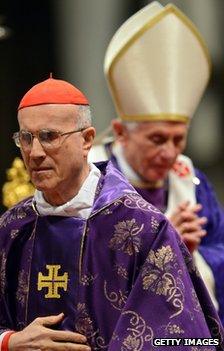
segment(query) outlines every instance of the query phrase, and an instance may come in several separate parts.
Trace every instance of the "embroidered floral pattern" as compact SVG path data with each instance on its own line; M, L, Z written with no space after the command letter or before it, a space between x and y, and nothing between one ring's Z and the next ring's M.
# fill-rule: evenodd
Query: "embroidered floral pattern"
M129 319L129 325L127 328L127 332L128 334L124 339L122 343L121 351L141 351L145 345L146 343L150 342L153 338L153 331L151 327L147 326L145 320L136 313L137 312L131 311L126 311L122 313L123 316L127 316Z
M146 263L142 271L143 285L143 290L149 290L158 295L162 295L166 297L166 301L171 303L176 310L174 314L169 317L172 318L178 315L183 311L184 301L184 296L182 291L184 287L182 280L179 278L175 279L175 278L171 272L173 268L175 261L175 257L172 250L170 246L163 246L156 251L152 250L151 249L146 260Z
M96 275L94 276L89 273L85 274L84 273L81 277L80 282L82 285L87 286L91 285L94 280L95 280L97 276Z
M6 271L5 272L6 268L6 256L4 251L2 250L1 249L0 256L0 291L2 296L4 294L6 279L5 275Z
M77 318L75 324L75 330L80 333L86 336L91 346L91 350L100 350L107 349L108 347L105 342L104 338L99 335L99 329L94 329L93 321L91 319L88 313L85 303L79 303L77 306Z
M151 227L152 233L157 234L159 230L159 223L157 219L152 216L151 219Z
M11 230L10 235L10 236L12 239L16 238L17 234L18 236L19 230L17 229L13 230Z
M105 280L104 285L104 294L107 300L110 301L110 302L113 307L114 308L118 310L122 310L125 305L128 295L127 297L128 292L123 292L119 289L116 293L115 291L108 292L107 286L107 282Z
M115 225L115 233L114 233L112 238L109 243L109 247L114 250L120 250L127 254L131 256L132 255L136 252L139 252L141 242L139 236L138 238L138 234L143 230L144 226L144 224L139 225L137 224L135 219L131 219L131 220L122 221Z
M133 209L137 209L138 208L145 211L149 212L153 212L158 214L161 213L160 210L159 210L151 204L147 202L138 194L132 193L134 194L128 194L124 200L124 203L125 207Z
M101 212L103 216L104 215L109 215L113 213L113 211L111 209L107 208Z
M191 292L192 298L194 307L194 311L198 312L202 312L202 309L200 304L196 293L194 289L192 287Z
M83 304L79 303L77 306L78 316L78 318L75 324L76 328L80 333L85 335L85 334L89 336L90 335L94 332L93 324L92 321L87 313L86 308L84 302Z
M169 263L174 261L174 255L172 250L170 246L169 245L167 246L162 246L162 248L157 250L156 253L154 250L150 250L149 254L146 261L153 265L160 269L164 269L165 266Z
M128 272L126 268L124 266L120 265L116 264L118 265L115 265L115 269L118 275L124 278L124 279L128 279Z
M26 214L24 210L20 207L16 208L10 212L7 211L0 219L0 228L6 227L9 224L13 221L17 219L22 219L26 217Z
M166 328L166 330L167 330L169 334L184 334L184 331L179 325L175 324L171 324L169 323Z
M136 339L136 338L130 335L128 335L128 337L124 340L123 344L127 349L128 350L139 350L140 344L140 339Z

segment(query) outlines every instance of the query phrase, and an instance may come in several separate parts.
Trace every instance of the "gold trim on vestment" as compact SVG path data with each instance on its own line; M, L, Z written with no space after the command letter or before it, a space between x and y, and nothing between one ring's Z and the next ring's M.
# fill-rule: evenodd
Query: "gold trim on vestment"
M112 77L112 73L114 66L119 60L133 44L137 40L148 30L154 26L166 16L170 14L170 13L174 13L191 31L197 39L203 51L208 62L209 70L209 76L211 76L212 66L211 58L206 44L203 38L199 32L197 28L190 19L181 12L178 8L171 4L169 4L156 15L152 18L140 29L134 34L120 50L115 56L112 60L107 74L109 82L109 87L114 98L115 108L119 111L119 115L122 119L131 120L141 121L146 120L143 118L147 118L147 120L160 120L152 117L157 115L148 115L130 116L121 114L122 109L120 107L119 99L119 95L116 90L114 82ZM189 117L180 115L181 119L177 121L182 121L182 117L189 119ZM165 119L166 114L162 115Z

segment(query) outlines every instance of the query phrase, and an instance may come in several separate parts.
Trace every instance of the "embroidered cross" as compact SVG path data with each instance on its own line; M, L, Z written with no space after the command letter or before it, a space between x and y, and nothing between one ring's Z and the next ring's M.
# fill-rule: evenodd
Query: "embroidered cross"
M58 270L62 267L59 265L45 265L49 272L49 276L44 276L40 271L38 274L38 291L41 291L43 287L44 288L48 288L48 292L49 293L45 294L45 298L59 298L61 297L58 292L58 288L63 288L64 291L67 291L68 277L68 273L65 273L61 276L58 275Z

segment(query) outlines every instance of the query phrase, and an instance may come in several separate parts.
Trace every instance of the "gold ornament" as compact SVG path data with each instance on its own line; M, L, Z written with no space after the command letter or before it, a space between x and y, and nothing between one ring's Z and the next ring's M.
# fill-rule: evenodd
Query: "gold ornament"
M7 181L3 186L3 203L5 207L9 208L13 206L17 203L25 198L33 195L35 189L33 185L31 184L29 175L28 174L25 168L23 161L18 157L16 157L12 163L12 167L8 169L6 173L7 175Z

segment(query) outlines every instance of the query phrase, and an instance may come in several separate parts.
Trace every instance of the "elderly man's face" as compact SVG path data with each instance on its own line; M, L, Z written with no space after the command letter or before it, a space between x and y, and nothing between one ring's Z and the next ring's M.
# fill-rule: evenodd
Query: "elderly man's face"
M21 150L24 161L33 183L37 189L43 192L47 201L54 205L59 205L71 199L79 186L87 176L88 172L88 166L86 161L89 149L90 149L95 132L94 128L90 127L83 131L67 135L61 136L59 145L52 147L46 147L40 143L37 137L34 137L33 141L30 147L22 146ZM73 131L77 129L77 122L76 118L77 112L77 106L73 105L62 105L52 104L50 105L42 105L24 108L19 111L18 118L20 130L28 131L34 134L44 129L59 131L63 133Z
M184 149L186 145L186 142L188 127L185 123L169 122L146 122L141 124L133 130L127 130L127 127L122 126L119 139L123 146L125 156L128 162L138 175L146 181L153 181L164 180L172 167L177 157ZM114 124L115 129L116 131L116 127Z

